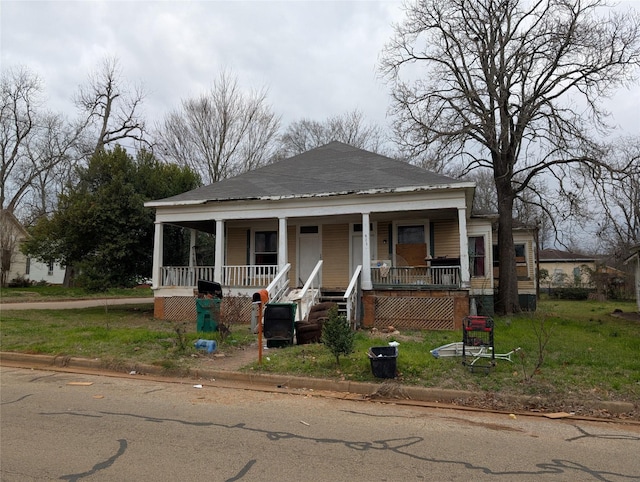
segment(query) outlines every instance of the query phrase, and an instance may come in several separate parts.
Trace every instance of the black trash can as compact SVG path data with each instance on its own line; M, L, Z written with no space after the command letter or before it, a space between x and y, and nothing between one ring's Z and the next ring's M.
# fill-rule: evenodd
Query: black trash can
M395 378L397 371L397 363L398 349L394 346L384 346L382 347L371 347L369 350L368 355L370 359L371 367L373 375L378 378Z
M282 347L293 344L295 325L295 316L297 305L294 303L267 303L264 310L263 319L263 335L267 342L267 348L278 347Z

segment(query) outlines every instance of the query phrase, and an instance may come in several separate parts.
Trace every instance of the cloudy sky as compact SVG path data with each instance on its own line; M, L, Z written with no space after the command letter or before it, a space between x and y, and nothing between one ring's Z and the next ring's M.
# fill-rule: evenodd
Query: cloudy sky
M1 66L25 65L40 76L45 85L49 105L56 111L74 112L71 97L105 56L117 56L124 76L130 81L142 83L146 91L145 116L148 121L159 120L170 110L178 106L181 99L193 97L207 90L223 69L231 70L245 90L268 88L268 100L274 111L282 116L283 125L304 117L319 120L356 109L362 111L367 120L384 123L388 100L388 89L376 74L377 61L384 44L392 36L392 23L402 18L401 1L213 1L22 1L2 0L1 7Z
M196 96L207 90L223 68L230 70L244 89L268 88L268 99L274 111L282 116L283 125L304 118L320 120L357 109L370 121L385 125L389 100L388 88L376 73L380 52L392 34L392 24L403 19L401 0L318 1L221 1L213 0L191 1L26 1L2 0L0 5L1 55L2 68L24 64L43 79L50 109L74 116L72 96L105 56L117 56L124 77L133 83L142 83L147 94L143 113L149 124L159 120L184 99ZM608 105L621 132L638 134L638 113L640 109L640 86L621 91ZM639 8L640 0L621 2Z

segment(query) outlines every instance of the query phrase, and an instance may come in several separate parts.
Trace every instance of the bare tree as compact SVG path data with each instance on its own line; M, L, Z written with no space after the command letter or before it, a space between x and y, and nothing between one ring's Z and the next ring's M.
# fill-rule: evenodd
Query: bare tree
M544 174L550 178L558 192L577 199L573 170L583 164L598 165L601 152L591 139L595 128L605 129L607 113L601 107L600 100L634 79L635 68L640 64L640 40L638 15L633 11L610 10L602 0L569 1L565 0L426 0L413 2L406 9L406 20L396 26L395 34L383 53L381 71L392 85L395 134L406 150L415 156L422 156L440 169L450 163L462 163L467 171L484 167L492 170L495 181L499 219L499 287L496 306L498 312L510 313L519 310L512 230L514 203L520 193L534 187L535 180ZM400 80L405 71L416 80L406 82Z
M598 201L597 205L601 208L601 212L594 213L594 217L599 220L597 235L600 240L605 243L604 250L612 254L619 261L627 257L631 247L640 243L640 136L619 139L611 146L608 155L612 163L620 167L619 171L600 170L596 176L589 172L585 172L586 183L591 189Z
M2 76L1 84L0 149L1 153L0 178L0 207L14 214L21 208L24 217L32 217L34 213L42 213L59 191L53 189L49 181L53 174L72 158L75 145L81 130L66 123L61 116L44 111L42 103L42 84L37 76L24 68L8 69Z
M382 130L378 125L365 122L363 115L360 111L355 110L341 115L330 117L323 122L305 119L291 123L280 138L280 157L287 157L299 154L332 141L340 141L355 147L381 153L385 139Z
M266 90L246 93L240 90L237 79L228 72L222 72L208 93L195 98L183 100L181 109L168 113L158 131L159 156L165 159L189 167L200 174L205 183L212 183L230 176L259 167L270 161L275 153L275 141L280 121L267 104Z
M86 120L85 154L90 155L102 150L109 144L120 143L125 140L130 140L145 145L149 145L145 138L145 125L139 111L144 98L144 92L140 86L131 86L122 77L118 60L114 57L106 57L95 71L90 74L87 83L81 86L75 98L75 102Z

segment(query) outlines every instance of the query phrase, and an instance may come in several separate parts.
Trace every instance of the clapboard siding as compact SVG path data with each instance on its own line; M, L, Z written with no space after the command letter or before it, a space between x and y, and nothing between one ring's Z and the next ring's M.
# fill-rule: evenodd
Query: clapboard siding
M349 280L349 268L350 264L349 253L349 224L334 224L330 225L323 225L322 230L322 245L323 261L322 274L323 286L333 288L347 288Z
M460 258L460 247L458 227L458 220L441 220L433 222L434 232L434 256L439 257Z

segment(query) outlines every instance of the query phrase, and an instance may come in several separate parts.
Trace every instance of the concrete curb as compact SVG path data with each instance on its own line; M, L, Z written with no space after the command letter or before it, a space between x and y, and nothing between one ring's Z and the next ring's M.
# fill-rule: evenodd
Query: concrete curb
M386 395L381 388L385 385L378 383L356 382L272 374L261 374L222 370L198 370L190 369L182 373L169 373L161 367L150 365L132 365L123 370L117 370L107 366L102 360L71 357L26 354L11 352L0 352L0 365L8 365L26 368L40 367L44 369L57 368L72 372L74 368L79 369L108 371L120 375L134 371L139 375L148 375L162 377L200 379L235 382L258 386L336 392L366 396L380 400L408 400L436 404L454 404L459 408L468 408L473 406L471 402L483 396L477 392L398 385ZM633 413L638 407L631 402L602 401L579 402L589 408L604 411L614 415ZM526 406L544 406L544 400L539 397L502 395L503 399L513 401ZM572 406L572 400L566 400L566 406Z

